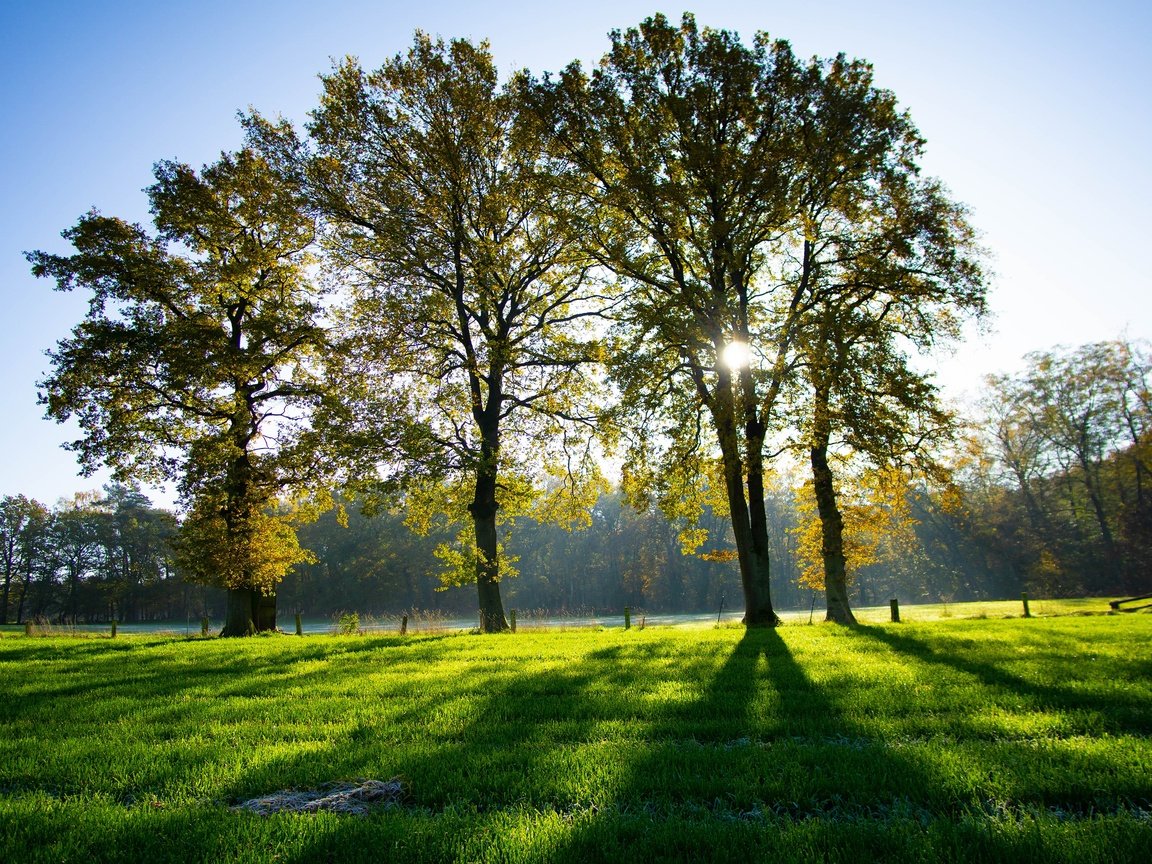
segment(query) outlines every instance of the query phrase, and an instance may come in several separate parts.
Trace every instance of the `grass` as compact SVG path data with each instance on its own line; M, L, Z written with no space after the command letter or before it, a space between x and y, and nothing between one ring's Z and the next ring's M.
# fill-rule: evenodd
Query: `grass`
M710 628L537 632L488 637L466 635L269 637L230 641L137 636L109 638L0 637L0 861L633 861L765 859L784 861L1144 861L1152 839L1152 615L967 619L953 618L854 628L788 626L768 632ZM401 776L411 785L405 806L360 818L332 814L260 816L231 812L227 805L283 788L313 788L331 780Z

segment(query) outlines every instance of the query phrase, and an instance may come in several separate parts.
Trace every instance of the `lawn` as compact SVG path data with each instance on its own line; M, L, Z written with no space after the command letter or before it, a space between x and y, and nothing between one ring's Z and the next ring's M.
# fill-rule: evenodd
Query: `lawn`
M846 628L792 624L771 632L707 627L544 631L506 635L277 636L232 640L146 637L0 637L0 861L561 861L638 860L1146 861L1152 835L1152 614L967 619L950 609L947 616ZM408 783L404 804L362 817L328 814L258 816L228 809L237 802L287 788L310 789L335 780L397 777Z

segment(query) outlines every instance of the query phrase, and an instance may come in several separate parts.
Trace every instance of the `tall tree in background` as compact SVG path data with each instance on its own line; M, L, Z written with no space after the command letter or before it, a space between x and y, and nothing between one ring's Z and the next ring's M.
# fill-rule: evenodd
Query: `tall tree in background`
M92 293L87 316L51 354L53 373L41 383L48 416L61 422L75 416L85 436L70 444L87 474L106 464L118 481L175 481L188 512L181 535L185 566L203 580L227 586L230 600L223 635L241 635L275 627L274 586L289 566L305 557L290 525L269 510L280 494L308 482L312 467L307 448L296 448L308 407L316 398L314 371L323 341L318 293L307 274L315 226L292 191L255 152L226 154L198 174L187 165L165 162L155 166L156 183L148 189L156 232L92 211L63 234L76 249L70 257L35 251L27 255L36 275L55 278L59 290L86 289Z
M13 598L12 591L15 586L19 593L16 623L21 622L24 599L37 567L42 559L50 517L47 508L34 499L29 499L22 495L9 495L0 500L0 564L3 568L3 585L0 597L0 623L8 623L9 608Z
M509 87L501 85L487 45L460 40L445 43L418 33L411 49L370 74L348 59L323 78L324 96L309 125L311 145L299 143L289 127L251 118L250 129L263 146L294 168L314 207L325 221L334 267L352 295L341 316L343 344L329 373L337 384L324 424L361 491L387 479L406 487L408 503L423 505L412 521L425 526L434 510L467 525L455 549L440 550L456 578L477 583L482 631L507 629L499 582L509 572L501 552L498 524L525 509L543 475L551 478L548 510L570 516L594 502L598 476L588 443L592 426L590 365L597 357L596 343L582 323L597 312L587 292L587 262L578 251L557 200L537 130Z
M71 500L62 501L55 509L49 530L53 574L64 582L64 594L62 620L71 624L77 624L81 589L102 563L102 551L97 527L100 500L97 492L76 493Z
M1147 588L1147 569L1143 562L1152 515L1147 486L1152 411L1147 382L1152 363L1145 345L1117 340L1029 354L1022 374L989 377L988 426L1001 463L1019 493L1031 529L1033 572L1075 575L1081 589L1100 591L1141 590Z
M105 486L105 496L99 503L96 522L98 540L103 547L102 578L105 584L110 615L117 621L141 621L142 590L169 577L173 568L173 540L178 530L178 521L173 513L153 506L150 501L138 488L117 484Z

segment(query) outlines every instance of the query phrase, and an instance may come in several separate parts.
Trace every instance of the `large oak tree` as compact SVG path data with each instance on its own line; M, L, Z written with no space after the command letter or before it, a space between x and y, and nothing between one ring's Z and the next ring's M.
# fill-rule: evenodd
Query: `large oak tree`
M784 286L785 298L762 278L768 250L792 221L797 166L792 139L801 105L796 87L800 70L787 44L759 36L749 49L731 32L698 29L691 15L677 28L659 15L631 30L611 33L612 49L589 76L575 63L554 80L535 81L528 94L537 111L552 122L551 140L556 152L569 165L568 190L575 213L587 213L582 232L593 256L625 281L612 371L636 432L631 469L648 462L648 448L667 444L665 465L675 473L715 448L719 450L721 482L731 519L742 579L747 625L775 624L778 619L771 603L769 548L764 506L763 448L771 405L785 373L783 362L797 306L806 289ZM781 311L783 323L759 344L772 374L758 377L750 366L726 363L725 349L759 338L767 308ZM699 437L704 426L710 427L713 444Z
M790 422L779 397L797 386L798 369L805 364L820 395L853 388L852 368L812 360L838 333L855 332L878 316L905 321L914 338L932 339L929 307L983 302L979 278L964 255L970 232L958 211L932 183L915 183L920 137L891 94L874 87L868 64L843 58L797 62L787 44L758 33L750 48L731 32L699 28L687 14L678 28L659 15L632 29L612 34L612 49L589 76L577 64L529 89L529 97L543 117L555 118L552 144L570 167L569 195L591 214L583 232L597 260L617 273L628 285L618 318L621 341L612 366L640 440L632 466L647 470L645 448L665 446L664 475L683 475L686 464L706 465L702 420L712 429L742 574L748 625L773 623L764 490L765 466ZM822 487L832 488L826 459L828 411L821 410L814 429L813 461ZM894 323L884 344L894 378L903 371ZM945 331L950 322L940 315L934 320ZM746 357L733 363L735 347Z
M188 512L180 543L187 568L202 579L227 586L229 599L224 635L241 635L275 627L274 587L288 567L304 558L291 527L272 511L279 495L304 484L312 475L307 448L296 448L308 408L316 397L315 365L324 342L318 290L307 274L315 227L290 187L253 151L228 154L198 173L186 165L166 161L155 166L156 183L147 189L155 231L92 211L63 234L76 250L69 256L36 251L27 255L36 275L54 278L60 290L85 289L91 294L87 316L50 354L53 371L40 385L48 416L61 422L74 416L84 435L70 444L86 473L106 464L118 481L175 481Z
M321 422L353 487L371 494L373 487L401 487L418 525L434 510L465 524L456 548L440 550L458 580L476 581L482 631L508 628L499 587L509 570L497 526L535 498L533 490L547 479L550 504L568 500L597 475L587 442L592 428L590 364L596 359L596 341L583 325L598 310L588 292L588 262L578 250L556 196L534 117L523 112L512 88L501 83L486 44L436 40L418 32L410 50L368 73L350 58L323 77L324 94L302 142L288 126L251 118L253 136L292 169L323 222L333 271L349 295L340 313L342 342L330 365L332 399Z

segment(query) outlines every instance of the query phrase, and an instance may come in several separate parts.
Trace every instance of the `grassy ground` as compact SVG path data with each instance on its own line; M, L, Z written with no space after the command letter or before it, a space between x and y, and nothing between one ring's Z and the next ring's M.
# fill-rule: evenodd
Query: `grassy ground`
M464 635L267 637L233 641L163 638L0 638L0 861L561 861L638 860L1146 861L1152 842L1152 615L965 619L956 617L854 628L790 625L768 633L719 628L539 632L490 637ZM261 816L231 812L227 805L284 788L313 788L329 780L398 777L411 784L405 806L361 818L331 814Z

